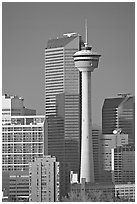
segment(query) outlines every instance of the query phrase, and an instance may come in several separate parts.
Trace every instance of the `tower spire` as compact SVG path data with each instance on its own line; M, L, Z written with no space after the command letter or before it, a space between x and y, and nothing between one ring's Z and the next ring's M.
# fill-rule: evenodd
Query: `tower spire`
M85 47L88 47L88 30L87 23L87 19L85 19Z

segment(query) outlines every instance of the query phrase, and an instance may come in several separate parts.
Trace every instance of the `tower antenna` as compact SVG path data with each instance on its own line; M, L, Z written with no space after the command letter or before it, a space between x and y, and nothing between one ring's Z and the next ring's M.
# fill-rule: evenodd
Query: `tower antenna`
M85 44L84 42L86 48L87 46L88 48L88 30L87 23L87 19L85 19Z

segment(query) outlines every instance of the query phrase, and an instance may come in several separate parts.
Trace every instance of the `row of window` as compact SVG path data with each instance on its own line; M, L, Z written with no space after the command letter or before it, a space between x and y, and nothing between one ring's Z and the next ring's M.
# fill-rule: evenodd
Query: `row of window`
M11 132L14 131L43 131L43 127L2 127L2 131L6 131L10 132L11 130Z

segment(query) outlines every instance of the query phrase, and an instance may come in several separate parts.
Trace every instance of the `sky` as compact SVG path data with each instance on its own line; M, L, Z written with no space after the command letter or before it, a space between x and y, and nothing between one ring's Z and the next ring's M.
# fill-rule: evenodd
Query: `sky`
M99 63L99 68L94 70L92 74L92 116L93 124L101 125L102 111L103 102L105 98L116 97L120 93L128 93L135 94L135 2L3 2L2 5L2 94L18 95L24 97L24 103L26 108L36 109L37 114L44 115L45 111L44 93L45 83L44 75L45 71L44 58L44 52L48 39L60 37L64 34L62 33L74 32L79 33L85 40L85 19L87 19L88 25L88 43L93 46L92 50L98 52L101 56Z

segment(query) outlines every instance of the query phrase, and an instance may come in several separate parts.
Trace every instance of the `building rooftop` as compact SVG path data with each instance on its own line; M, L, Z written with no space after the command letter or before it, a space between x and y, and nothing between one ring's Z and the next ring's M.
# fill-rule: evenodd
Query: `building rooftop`
M103 107L112 108L117 108L126 98L126 101L129 101L133 99L133 96L129 96L131 97L124 97L110 98L105 99L103 106Z
M69 36L65 36L60 38L52 39L48 40L46 49L55 48L60 47L64 47L65 46L70 42L75 39L78 35L76 33L75 35L71 35L68 37Z
M115 149L119 151L135 151L135 145L133 144L125 144L121 146L117 146Z
M10 99L17 98L15 99L25 100L21 97L16 95L5 94L2 96L6 98L4 99Z
M118 107L125 98L121 97L123 98L109 98L105 99L103 107L111 108L111 107L115 108Z

